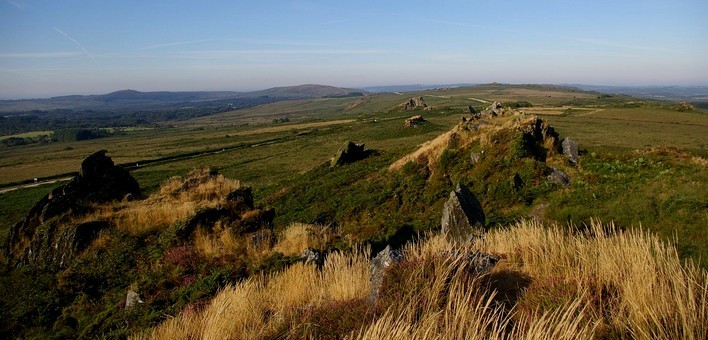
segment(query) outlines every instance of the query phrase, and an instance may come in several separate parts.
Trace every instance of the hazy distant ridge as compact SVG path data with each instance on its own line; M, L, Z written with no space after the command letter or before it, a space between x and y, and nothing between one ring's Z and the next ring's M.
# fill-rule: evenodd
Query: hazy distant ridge
M360 96L367 92L362 90L312 84L295 86L277 87L264 90L249 92L215 91L171 92L167 91L143 92L132 90L123 90L101 95L75 95L55 97L44 99L0 100L0 112L18 112L36 110L54 110L59 109L80 110L113 110L136 109L159 109L180 106L189 106L198 103L202 105L212 102L221 105L228 104L228 100L246 100L266 97L276 99L306 99L334 97Z

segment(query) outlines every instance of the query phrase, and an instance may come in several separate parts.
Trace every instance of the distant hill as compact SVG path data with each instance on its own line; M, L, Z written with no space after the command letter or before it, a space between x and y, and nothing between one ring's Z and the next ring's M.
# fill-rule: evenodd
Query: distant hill
M458 83L456 84L447 84L427 85L423 84L403 85L394 85L378 86L366 87L361 89L371 92L405 92L422 91L431 89L452 87L471 86L478 85L474 83Z
M569 85L586 91L593 91L610 94L622 94L637 97L666 100L678 100L696 102L704 102L708 101L708 86L602 86L594 85L570 84Z
M44 99L0 100L0 113L18 113L35 110L45 111L52 110L77 110L110 111L172 109L188 107L223 106L247 106L251 99L257 104L282 100L358 96L363 95L366 91L311 84L286 87L279 87L252 92L212 91L186 92L170 92L166 91L152 92L143 92L132 90L123 90L101 95L76 95L55 97ZM238 101L240 105L235 105L229 101ZM270 99L264 101L264 96Z

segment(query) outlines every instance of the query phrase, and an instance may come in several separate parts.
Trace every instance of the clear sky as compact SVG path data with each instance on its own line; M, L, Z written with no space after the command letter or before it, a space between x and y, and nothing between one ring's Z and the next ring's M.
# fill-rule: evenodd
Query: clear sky
M71 94L99 94L122 89L149 90L249 90L308 83L353 87L378 85L505 82L510 83L576 83L602 85L708 85L708 1L598 0L532 1L528 0L440 1L282 1L82 0L0 0L0 98L24 98Z

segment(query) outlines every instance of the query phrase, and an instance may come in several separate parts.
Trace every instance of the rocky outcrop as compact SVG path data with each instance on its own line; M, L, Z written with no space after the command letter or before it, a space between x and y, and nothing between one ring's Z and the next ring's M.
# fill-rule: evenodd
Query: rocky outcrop
M404 121L404 127L416 127L423 124L423 123L427 121L424 119L422 115L414 115Z
M480 203L464 184L458 183L456 189L450 193L449 198L443 208L442 218L441 222L442 226L442 231L451 242L460 243L464 243L475 237L480 237L486 232L485 223L485 215Z
M111 158L106 155L107 151L101 150L89 156L81 163L79 174L68 183L52 191L34 206L24 220L20 221L10 230L7 242L6 251L11 265L28 264L60 268L65 266L97 237L99 232L109 227L105 222L91 222L72 225L58 223L59 220L82 215L90 211L92 204L126 199L140 196L140 189L136 180L123 168L115 166Z
M492 105L486 108L481 112L481 116L490 116L494 117L504 115L506 112L505 107L504 109L503 105L499 102L494 101Z
M355 162L359 160L363 159L367 157L371 154L371 151L365 149L365 144L356 144L351 141L347 141L344 146L339 149L334 157L331 162L331 167L339 166Z
M422 96L417 98L410 98L398 106L404 110L412 110L418 108L427 108L428 106L425 102Z
M524 147L526 148L526 152L531 155L537 160L545 162L547 157L548 156L557 152L558 147L559 135L552 126L548 124L548 122L532 116L530 119L523 120L519 120L517 129L523 133L522 137Z
M562 143L563 154L568 160L571 165L577 166L578 162L579 155L578 146L576 142L569 138L565 138Z

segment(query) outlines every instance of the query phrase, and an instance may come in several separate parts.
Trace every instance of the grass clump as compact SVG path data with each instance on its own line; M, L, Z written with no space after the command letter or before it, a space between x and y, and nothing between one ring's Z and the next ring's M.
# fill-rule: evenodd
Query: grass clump
M619 337L704 339L708 334L708 273L689 262L682 264L675 249L651 234L641 230L621 231L611 225L593 224L584 231L529 222L519 222L509 227L492 230L485 238L456 251L442 236L433 236L404 248L405 260L388 268L376 304L366 299L369 293L368 260L359 250L351 254L336 253L319 272L316 267L297 264L270 276L249 279L235 286L226 288L201 312L183 314L162 324L149 333L140 334L138 338L182 338L201 337L238 338L293 338L314 337L459 339L558 338L562 339ZM481 276L464 269L464 253L472 249L495 253L502 259L492 271Z

